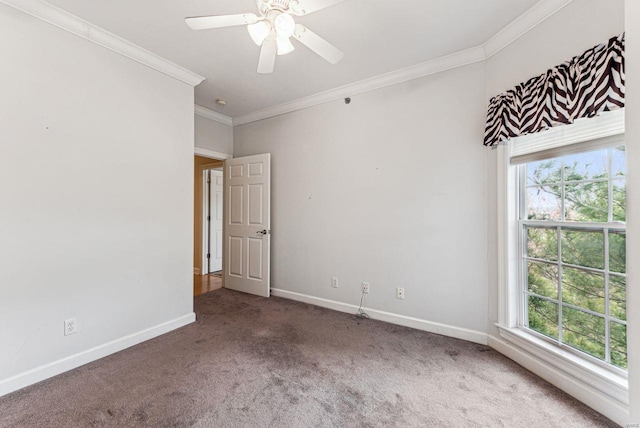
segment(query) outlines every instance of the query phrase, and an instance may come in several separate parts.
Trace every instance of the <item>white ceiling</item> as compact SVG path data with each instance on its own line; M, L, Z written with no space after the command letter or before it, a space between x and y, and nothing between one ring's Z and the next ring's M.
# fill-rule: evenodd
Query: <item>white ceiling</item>
M292 54L277 57L275 73L268 75L257 74L256 69L260 49L251 41L245 26L201 31L193 31L185 25L184 18L188 16L212 15L257 12L255 0L47 0L52 4L95 24L146 49L205 77L205 81L196 88L196 103L227 116L236 117L420 63L482 44L539 1L532 0L350 0L296 20L343 50L345 57L338 65L331 65L295 41L296 50ZM228 100L227 107L219 107L215 101L218 97Z

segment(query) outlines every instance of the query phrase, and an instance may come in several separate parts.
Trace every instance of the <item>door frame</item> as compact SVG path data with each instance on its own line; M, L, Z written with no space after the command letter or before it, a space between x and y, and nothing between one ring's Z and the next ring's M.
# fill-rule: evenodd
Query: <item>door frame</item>
M225 161L233 156L201 148L195 147L194 150L194 156L198 156L210 159L213 162L204 164L199 167L198 175L203 184L202 191L200 197L202 201L202 232L200 237L202 252L201 269L200 274L203 274L206 261L206 248L205 237L206 229L205 204L207 199L206 190L206 178L203 172L209 169L222 167L224 172ZM225 231L226 207L225 202L223 197L223 237ZM226 244L223 239L222 265L224 270L226 255ZM224 275L222 275L222 285L224 288Z

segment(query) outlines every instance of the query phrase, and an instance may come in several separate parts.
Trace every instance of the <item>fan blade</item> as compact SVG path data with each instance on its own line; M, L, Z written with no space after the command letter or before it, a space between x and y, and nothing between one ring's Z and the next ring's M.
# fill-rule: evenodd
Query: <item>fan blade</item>
M329 43L325 40L302 25L298 24L295 29L294 36L297 39L303 44L327 61L332 64L338 63L343 57L344 53Z
M213 16L191 17L185 19L188 26L195 30L200 30L227 27L257 23L258 17L254 14L248 13L245 14Z
M277 43L275 38L271 37L263 41L258 64L257 72L263 74L268 74L273 72L275 66L275 62L277 53Z
M290 6L293 12L298 15L306 15L325 8L335 5L346 0L298 0L297 3L294 3Z

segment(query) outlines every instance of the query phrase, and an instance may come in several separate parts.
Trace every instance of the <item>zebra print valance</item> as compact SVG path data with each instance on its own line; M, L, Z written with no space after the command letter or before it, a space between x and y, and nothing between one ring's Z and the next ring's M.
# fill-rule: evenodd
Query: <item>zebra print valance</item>
M545 73L491 99L488 110L484 141L484 145L492 147L513 137L534 133L554 126L573 123L575 119L594 116L604 112L624 107L625 91L624 57L625 39L623 34L599 45L563 64L549 70Z

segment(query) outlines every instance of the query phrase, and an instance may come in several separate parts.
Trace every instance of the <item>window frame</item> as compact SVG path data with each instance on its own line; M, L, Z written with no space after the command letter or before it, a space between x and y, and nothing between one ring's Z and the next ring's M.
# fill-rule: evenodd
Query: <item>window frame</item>
M618 375L626 377L628 371L611 363L611 348L610 331L612 322L627 326L626 320L620 320L610 314L610 279L611 275L627 278L626 273L612 272L610 266L609 231L626 233L626 222L613 220L613 182L625 180L626 187L626 176L617 177L613 173L613 152L617 147L624 146L624 142L619 137L611 140L612 144L608 146L595 148L588 145L581 148L577 144L570 153L559 153L548 159L562 159L560 182L549 184L559 186L561 194L561 220L527 220L527 203L528 189L541 186L528 184L527 171L527 161L513 166L516 170L516 195L518 238L518 264L517 285L519 297L517 307L517 328L567 352L571 353ZM563 341L563 308L569 308L605 319L605 354L604 361ZM565 185L570 184L597 183L595 182L607 182L608 191L607 222L583 222L566 220ZM562 297L562 267L603 274L605 309L603 314L565 302ZM604 255L603 268L601 269L567 263L562 260L562 230L588 231L601 232L603 236ZM565 180L565 170L564 157L576 154L592 152L598 150L607 150L607 178L579 180ZM558 340L528 327L528 299L530 295L553 303L558 306ZM558 294L556 299L530 292L528 288L528 262L537 262L558 266ZM527 231L530 227L555 231L558 244L557 261L528 257Z

